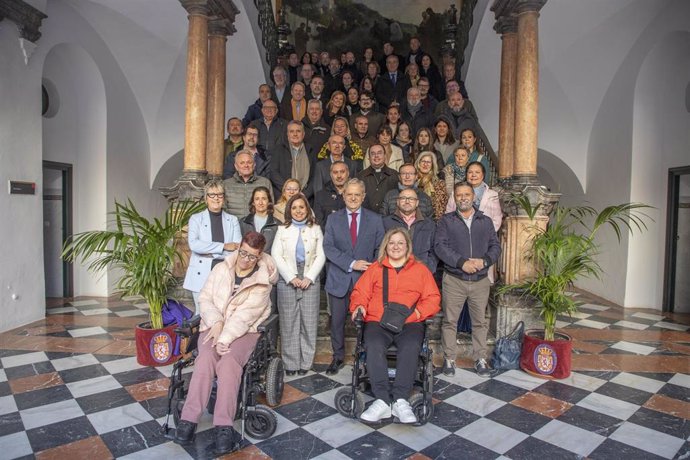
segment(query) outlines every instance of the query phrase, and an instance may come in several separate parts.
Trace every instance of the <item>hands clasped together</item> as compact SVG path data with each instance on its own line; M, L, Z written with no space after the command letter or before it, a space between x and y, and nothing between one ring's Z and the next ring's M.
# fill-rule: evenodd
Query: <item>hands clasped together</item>
M223 355L227 354L230 350L230 344L218 342L218 338L223 328L223 323L219 321L213 325L207 334L203 341L204 344L211 340L212 340L212 345L215 349L218 355Z
M473 274L483 269L484 267L484 260L477 258L471 258L464 262L461 268L463 271L469 274Z

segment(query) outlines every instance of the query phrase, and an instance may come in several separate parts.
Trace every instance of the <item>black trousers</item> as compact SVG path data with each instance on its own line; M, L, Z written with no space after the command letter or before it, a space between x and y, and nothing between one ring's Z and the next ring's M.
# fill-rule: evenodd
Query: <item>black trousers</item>
M364 344L366 352L366 364L373 393L377 399L380 399L389 404L398 399L408 399L413 386L419 357L424 336L424 323L413 323L405 324L402 331L398 334L394 334L381 327L378 322L366 322L364 330ZM389 385L388 368L386 357L386 352L393 342L397 347L396 375L392 387Z
M333 358L343 360L344 358L345 331L344 331L346 321L349 315L349 306L351 290L349 290L344 297L339 297L329 294L328 293L331 310L331 323L330 327L331 331L331 341L333 352Z

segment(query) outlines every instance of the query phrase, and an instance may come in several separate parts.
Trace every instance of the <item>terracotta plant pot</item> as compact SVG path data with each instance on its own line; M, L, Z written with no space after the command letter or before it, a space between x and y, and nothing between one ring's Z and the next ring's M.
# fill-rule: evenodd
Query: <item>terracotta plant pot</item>
M548 341L543 339L544 334L542 330L531 330L525 332L520 359L520 366L525 372L538 377L550 379L560 379L567 378L571 372L572 348L572 342L570 336L559 332L555 332L556 340L552 341Z
M175 324L159 329L151 329L149 321L136 326L135 333L137 360L138 364L145 366L164 366L175 362L180 357L174 354L175 345L177 337L173 330L178 326Z

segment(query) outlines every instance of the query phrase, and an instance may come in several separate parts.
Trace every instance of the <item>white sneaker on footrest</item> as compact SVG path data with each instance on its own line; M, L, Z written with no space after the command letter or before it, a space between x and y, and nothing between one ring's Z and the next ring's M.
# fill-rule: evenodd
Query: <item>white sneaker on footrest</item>
M365 421L370 422L378 422L383 419L390 418L391 416L391 408L389 404L380 399L376 399L369 407L368 409L361 414L360 418Z
M401 423L406 424L410 424L417 423L417 418L414 413L408 401L404 399L399 399L392 405L392 415L398 418Z

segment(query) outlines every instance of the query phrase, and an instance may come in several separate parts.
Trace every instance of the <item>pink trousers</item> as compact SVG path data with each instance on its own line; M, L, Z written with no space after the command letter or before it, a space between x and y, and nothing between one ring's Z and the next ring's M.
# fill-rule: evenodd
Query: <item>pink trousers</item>
M198 345L199 354L194 363L194 369L183 410L181 415L181 419L194 423L198 422L209 401L213 379L217 374L217 393L213 421L214 426L232 426L237 408L237 398L244 366L251 356L260 335L259 333L248 333L237 339L231 344L229 353L222 356L216 353L211 341L203 343L208 331L200 334Z

